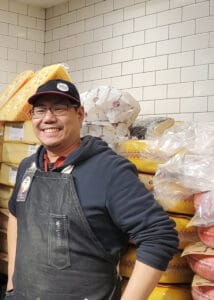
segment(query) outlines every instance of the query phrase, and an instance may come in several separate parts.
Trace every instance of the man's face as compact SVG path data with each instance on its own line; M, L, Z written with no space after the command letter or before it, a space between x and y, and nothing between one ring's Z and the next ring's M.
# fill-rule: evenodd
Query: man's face
M37 137L46 148L50 151L64 151L68 148L74 144L79 142L80 138L80 131L84 115L84 110L82 106L76 109L72 107L70 101L66 98L56 95L44 95L36 101L34 105L34 109L41 111L47 110L43 116L39 118L32 117L32 123L34 131ZM58 115L56 108L61 107L67 108ZM55 108L56 114L53 113Z

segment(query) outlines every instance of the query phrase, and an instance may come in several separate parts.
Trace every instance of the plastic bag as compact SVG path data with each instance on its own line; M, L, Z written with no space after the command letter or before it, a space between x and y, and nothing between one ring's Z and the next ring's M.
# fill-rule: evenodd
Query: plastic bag
M165 117L151 117L144 119L145 118L140 118L135 121L130 128L130 133L131 137L139 139L154 139L159 137L163 135L164 131L174 125L174 119Z
M214 156L206 156L193 154L189 154L185 152L176 155L169 160L165 163L159 165L156 173L153 180L155 197L161 201L166 209L174 206L176 201L180 199L185 199L194 194L203 191L208 191L213 189L214 185Z
M91 90L80 95L82 104L83 104L86 113L85 118L85 122L97 122L101 123L107 121L112 124L122 123L127 124L127 128L133 123L137 116L140 111L140 105L129 93L121 91L113 87L107 86L101 86Z
M168 160L164 164L160 164L154 178L154 191L156 198L161 200L166 208L169 208L174 206L177 200L185 199L196 193L213 190L214 184L214 122L200 122L196 123L182 123L179 125L176 124L166 131L164 135L155 141L152 145L157 148L157 145L163 154L164 152Z
M126 125L122 123L116 124L111 124L107 122L106 121L106 125L103 121L102 124L97 124L93 123L83 123L81 131L81 136L90 135L95 136L100 138L106 141L111 147L116 148L118 141L119 137L121 139L128 139L129 137L129 132Z
M99 86L80 95L81 99L81 103L83 104L85 111L85 116L81 133L83 136L86 131L88 135L89 134L100 137L108 143L110 143L110 146L114 147L115 142L121 139L128 139L130 136L129 127L135 120L140 111L140 107L139 102L132 97L129 93L121 91L113 87L107 86Z
M166 130L163 135L153 140L154 141L152 145L153 149L158 149L163 155L163 160L167 160L176 154L180 152L184 152L185 151L189 153L201 155L214 155L214 122L176 122L173 126Z
M214 190L210 191L201 193L198 193L194 195L194 205L196 210L194 215L193 217L188 224L188 226L213 226L214 224Z

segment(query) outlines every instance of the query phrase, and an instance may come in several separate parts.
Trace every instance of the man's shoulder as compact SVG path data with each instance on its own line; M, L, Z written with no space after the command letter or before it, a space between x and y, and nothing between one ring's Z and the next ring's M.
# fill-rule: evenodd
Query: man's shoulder
M36 162L36 155L35 153L27 157L22 160L19 166L19 170L22 171L24 171L31 166L33 162Z

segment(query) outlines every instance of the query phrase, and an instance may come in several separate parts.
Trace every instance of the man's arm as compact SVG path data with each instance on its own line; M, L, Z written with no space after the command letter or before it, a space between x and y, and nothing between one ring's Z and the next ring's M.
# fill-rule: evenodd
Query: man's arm
M7 291L12 290L13 288L12 277L13 277L15 261L16 251L17 233L17 220L10 212L9 216L7 233L8 247L8 276Z
M133 271L126 288L122 296L121 300L147 300L149 296L152 291L156 286L163 272L157 269L151 267L139 261L136 261Z

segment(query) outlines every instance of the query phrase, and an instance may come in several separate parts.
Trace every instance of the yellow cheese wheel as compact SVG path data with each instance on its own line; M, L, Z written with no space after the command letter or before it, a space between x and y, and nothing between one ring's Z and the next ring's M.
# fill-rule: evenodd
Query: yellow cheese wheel
M152 191L153 189L153 179L154 175L150 174L142 173L138 173L138 176L141 182L143 182L145 186L148 189L146 190Z
M177 199L169 200L171 199L165 200L161 199L161 200L156 198L157 202L167 211L173 213L189 215L193 216L195 211L193 199L193 195L185 199Z
M28 143L29 144L39 144L40 142L36 137L34 134L32 124L33 123L29 120L27 120L23 122L5 122L4 131L4 135L3 137L4 141Z
M173 221L174 220L176 225L175 229L177 230L179 239L179 249L183 249L189 244L198 240L197 228L195 226L191 226L187 227L187 226L190 221L191 217L182 215L172 215L171 213L170 217Z
M12 80L0 94L0 109L6 104L8 100L14 96L17 92L19 90L34 76L34 72L31 70L26 70L17 75L14 80Z
M130 246L125 254L121 257L119 265L119 272L120 276L122 276L128 278L131 276L135 264L136 258L136 249L133 244L133 246Z
M9 211L8 209L4 208L0 208L0 229L7 230L8 221Z
M190 285L174 285L158 284L154 289L148 298L148 300L192 300L191 292L191 288ZM128 283L128 279L126 278L122 278L122 292L123 294ZM143 277L142 280L143 282Z
M185 257L181 257L181 252L179 252L171 259L166 270L162 275L159 281L160 283L175 284L182 284L191 283L194 274L189 266L186 258Z
M56 79L62 79L66 80L71 81L70 77L64 67L60 64L53 65L47 66L36 72L32 78L11 98L5 104L0 111L0 121L24 121L30 119L29 111L32 106L27 102L28 98L34 94L39 86L43 84L49 80Z
M0 252L4 252L6 253L8 252L7 241L7 234L6 230L4 230L0 229Z
M3 146L2 161L6 163L17 164L19 164L25 157L29 156L34 153L35 153L38 147L38 145L30 145L22 143L16 143L4 142Z
M159 163L163 162L164 161L159 158L159 154L152 151L152 141L146 140L138 140L132 139L134 140L127 140L119 143L118 147L117 148L118 153L125 157L133 163L136 167L139 172L147 173L151 174L155 174L156 171Z
M8 202L12 193L13 189L14 188L1 184L0 185L0 207L3 208L8 208Z
M153 291L148 298L148 300L192 300L191 291L190 287L188 286L180 286L172 285L170 286L158 285Z
M191 282L193 277L193 273L187 262L187 260L185 257L181 257L181 253L179 252L171 259L166 270L167 271L164 271L159 281L159 283L175 284L180 284L189 283ZM130 246L127 252L122 257L120 261L119 268L119 274L124 277L129 278L131 275L135 264L136 258L136 249L134 246Z
M3 144L0 140L0 162L2 162L2 156L3 148Z
M12 193L13 189L13 188L0 184L0 198L7 199L9 199Z
M1 252L0 253L0 269L2 274L6 274L7 276L8 272L8 262L7 253Z
M183 186L176 182L176 178L172 176L165 176L164 171L162 175L159 171L155 174L153 181L155 193L155 197L158 202L166 211L181 214L193 215L195 211L193 197L193 191L190 189Z
M4 122L0 122L0 144L3 140L4 130Z
M12 165L4 163L1 163L0 166L0 184L11 186L14 186L15 184L16 177L17 173L18 166L16 165Z

